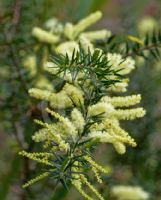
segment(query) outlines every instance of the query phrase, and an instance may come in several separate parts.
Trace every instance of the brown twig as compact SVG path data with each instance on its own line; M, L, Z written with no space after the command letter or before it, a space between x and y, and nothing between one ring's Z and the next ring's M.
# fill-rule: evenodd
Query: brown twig
M10 29L9 29L5 32L6 42L8 44L9 52L12 64L13 68L14 67L18 74L20 80L24 89L25 93L29 94L28 93L28 89L27 84L24 78L21 73L21 68L18 59L16 55L16 50L15 50L13 45L12 42L16 33L18 24L19 24L20 19L21 9L22 4L21 0L16 0L14 5L13 8L13 15L11 21L11 25Z
M20 128L16 126L18 125L13 121L12 120L12 125L14 133L14 135L18 144L20 148L25 148L24 143L24 141L22 137L21 136L23 135L19 134L19 130L17 129Z
M11 25L9 29L4 33L6 40L6 44L8 45L7 49L8 48L13 70L14 71L16 70L18 74L19 79L21 83L25 93L28 94L28 89L27 84L21 72L21 68L18 57L16 54L17 51L16 50L13 44L13 41L17 32L18 27L20 20L22 4L22 0L15 0L14 5L12 11ZM14 134L18 143L20 146L20 148L25 148L25 142L26 141L22 140L23 134L21 130L19 131L18 132L19 126L17 129L16 123L13 121ZM26 158L25 157L23 161L23 165L22 176L23 182L27 180L30 172L30 164L28 159ZM20 200L26 200L27 197L25 192L23 189L22 192L19 197L20 197ZM20 134L21 131L21 136ZM28 148L27 146L26 148ZM14 113L13 114L14 116Z
M21 0L16 0L14 5L13 10L12 24L16 27L16 26L19 22L21 10L21 2L22 4Z
M20 65L17 57L15 53L14 48L11 44L9 47L9 50L11 61L14 67L18 74L20 80L22 84L22 86L26 94L28 94L28 87L26 82L23 76L22 75Z
M129 56L133 56L138 55L142 52L144 52L144 51L153 49L157 47L161 47L161 43L157 43L159 44L156 43L154 44L150 44L152 45L145 46L141 48L136 49L135 52L130 52L128 53L124 56L125 58Z

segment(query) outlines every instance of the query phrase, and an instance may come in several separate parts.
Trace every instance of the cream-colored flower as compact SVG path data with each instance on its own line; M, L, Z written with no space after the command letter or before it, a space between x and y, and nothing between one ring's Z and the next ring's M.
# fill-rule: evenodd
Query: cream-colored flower
M127 107L132 106L136 104L140 103L141 97L142 96L138 94L138 95L125 96L121 97L120 96L118 97L113 97L105 96L100 100L107 103L111 103L114 107Z
M111 69L121 70L118 72L122 75L125 75L131 72L131 69L132 71L135 67L135 62L131 57L127 57L126 59L123 58L121 54L112 53L108 53L107 55L107 59L111 67Z
M96 104L89 107L88 108L88 115L91 116L96 116L98 115L107 116L113 112L114 112L114 108L111 104L103 103L105 102L100 102Z
M71 99L74 104L79 107L79 106L84 105L84 100L83 93L79 88L67 83L67 85L66 83L62 90L63 91L65 92L67 96Z
M29 70L29 72L31 76L35 76L37 72L36 63L36 55L29 55L25 57L22 61L23 66L28 70Z
M56 122L57 127L57 131L60 131L61 136L62 134L66 136L66 137L70 136L74 138L75 139L78 134L78 130L77 132L76 128L72 122L66 117L64 117L57 113L53 111L48 108L45 110L57 119L60 121L57 124ZM52 128L49 129L52 130Z
M66 55L66 53L69 57L70 58L71 58L74 50L75 50L75 52L79 51L79 46L77 42L73 41L70 41L62 43L60 45L56 47L55 51L59 54Z
M111 91L116 93L121 92L126 92L127 90L128 83L127 79L124 79L120 82L118 82L113 85L107 89L109 90L107 91Z
M67 95L65 92L66 91L62 91L57 93L52 93L48 99L49 103L50 101L50 105L52 108L65 109L63 108L68 108L73 106L72 100Z
M82 48L83 48L86 53L88 53L89 50L92 54L94 51L94 46L90 41L90 40L83 35L82 34L79 38L80 44Z
M21 187L25 188L43 179L49 176L49 173L47 172L45 172L41 174L34 178L30 180Z
M118 154L124 154L126 151L126 145L125 147L124 143L120 142L117 142L113 143L113 145Z
M40 28L36 27L34 27L32 31L32 35L36 38L41 42L49 43L50 44L54 44L59 42L59 36L55 35L44 30Z
M113 112L113 116L120 120L132 120L138 118L140 118L144 116L146 112L143 108L135 108L131 109L126 109L122 110L124 109L118 109L114 111L116 112Z
M74 108L71 113L71 120L73 124L80 133L83 131L85 125L85 121L81 112L76 108Z
M84 36L91 41L100 40L105 40L111 36L111 32L105 29L104 30L92 31L87 32L83 32L80 36L84 35L82 36Z
M63 32L63 28L64 28L62 24L61 22L60 24L60 22L57 18L53 17L49 19L45 22L45 26L50 32L55 34L59 34Z
M31 96L37 99L46 100L48 100L51 94L51 92L47 90L43 90L35 88L30 88L32 89L28 89L30 90L28 91L30 95Z
M67 23L64 28L64 35L71 40L73 40L83 31L90 26L95 23L102 17L102 13L100 11L96 11L96 12L91 14L85 18L81 20L75 25L71 24L72 23Z
M115 185L117 186L113 186L111 190L112 195L118 200L145 200L149 199L149 194L142 189L141 187L137 186L129 186L119 185Z
M151 16L147 16L143 17L143 18L139 20L138 26L138 30L141 35L144 36L145 36L147 32L149 32L147 33L154 31L157 26L157 21Z

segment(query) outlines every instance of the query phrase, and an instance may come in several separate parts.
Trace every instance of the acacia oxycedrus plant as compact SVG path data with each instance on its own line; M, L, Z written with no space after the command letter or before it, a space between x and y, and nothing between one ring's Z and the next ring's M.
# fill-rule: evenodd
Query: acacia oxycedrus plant
M57 34L45 31L38 28L33 28L33 35L43 42L53 44L52 47L57 54L50 62L46 63L45 69L53 76L53 84L56 79L56 84L52 91L38 88L31 88L28 93L34 98L48 102L48 105L45 111L49 113L50 121L45 121L35 120L36 123L40 125L41 129L34 134L32 138L35 142L41 143L41 152L27 152L23 150L18 154L29 158L42 164L43 173L35 177L22 186L25 188L38 181L46 177L51 177L59 183L60 181L66 188L69 182L77 189L84 198L90 200L95 199L94 195L99 199L104 200L103 196L96 190L89 180L88 172L89 168L94 174L96 181L102 184L101 173L108 173L108 169L96 162L92 154L98 143L111 143L115 149L120 154L126 153L126 145L136 146L136 142L125 130L121 128L121 120L131 120L145 116L145 110L142 108L131 107L139 103L141 99L140 94L128 96L113 96L117 92L123 92L127 91L128 81L127 75L135 68L135 61L130 57L124 57L120 54L112 52L105 53L102 49L95 47L95 41L110 37L110 32L105 30L86 32L82 32L88 27L97 21L102 16L101 12L97 11L74 25L67 22ZM92 191L89 194L87 188ZM86 190L83 189L87 186ZM136 38L131 39L136 40Z

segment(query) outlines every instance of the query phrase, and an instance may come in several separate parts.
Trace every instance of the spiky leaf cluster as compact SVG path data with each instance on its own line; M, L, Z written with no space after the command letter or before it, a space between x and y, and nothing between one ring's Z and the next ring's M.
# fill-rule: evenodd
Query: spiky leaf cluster
M81 48L80 47L80 51L73 51L72 57L70 59L67 53L65 56L61 54L56 56L52 60L54 65L51 68L51 70L55 71L55 75L61 77L61 78L65 78L66 74L68 74L68 79L70 78L72 84L77 85L82 89L85 94L85 98L89 98L91 100L95 101L99 99L103 95L107 94L107 88L108 88L121 80L122 77L120 73L120 69L114 69L116 70L111 69L111 66L108 60L106 55L99 49L95 49L93 53L92 54L89 48L87 53ZM90 89L91 87L91 95L89 95Z
M96 45L103 47L105 51L118 52L125 56L123 57L132 56L132 57L139 56L145 58L143 59L148 59L152 58L156 59L160 59L161 37L161 32L158 28L158 30L148 31L150 32L146 33L144 37L138 36L126 35L113 35L109 38L108 38L106 42L105 41L101 41Z

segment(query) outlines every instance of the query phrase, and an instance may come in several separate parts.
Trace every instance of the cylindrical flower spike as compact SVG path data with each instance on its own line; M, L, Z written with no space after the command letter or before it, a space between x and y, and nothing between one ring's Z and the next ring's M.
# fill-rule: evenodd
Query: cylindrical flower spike
M43 90L35 88L30 88L32 89L28 89L30 90L28 91L30 95L31 96L37 99L46 100L48 100L51 94L51 92L47 90Z
M102 15L103 14L99 11L95 11L97 12L91 14L85 18L79 21L74 27L74 32L73 30L74 34L74 38L81 32L83 31L90 26L95 23L99 20L101 19Z
M80 131L80 134L83 130L85 125L85 121L81 112L76 108L74 108L71 113L71 118L72 122L78 131Z
M144 116L146 112L143 108L135 108L131 109L127 109L123 110L119 109L114 112L113 111L113 116L120 120L132 120L138 118L140 118Z
M97 191L94 187L87 179L84 175L80 175L82 182L87 185L92 192L101 200L104 200L103 196Z
M59 36L53 34L41 29L42 28L35 27L34 29L33 27L32 34L33 36L37 38L40 42L46 42L44 43L54 44L58 42L59 42Z
M136 104L140 103L141 97L141 95L137 94L139 95L135 95L120 97L111 97L105 96L100 100L107 103L111 103L114 107L127 107L132 106Z
M81 37L83 35L84 36L91 41L100 40L104 40L110 37L111 36L111 32L106 30L98 30L100 31L95 31L85 32L80 35Z
M37 153L29 153L25 151L21 151L20 153L19 151L19 155L26 157L27 157L38 162L46 165L53 166L53 164L49 162L46 156L46 155L41 156L43 155L39 156L41 155Z
M57 47L55 50L58 54L61 54L65 56L67 54L69 57L70 59L72 57L73 51L77 51L75 52L79 51L79 46L77 42L73 41L68 41L70 42L66 42L62 43L58 46Z
M95 23L102 17L102 13L100 11L96 11L96 12L91 14L85 18L79 21L76 25L72 25L71 23L67 23L65 26L64 31L65 36L71 40L73 40L83 31L90 26Z
M113 143L114 147L118 154L124 154L126 151L126 146L121 142L117 142Z
M63 140L60 134L57 134L57 132L53 130L49 124L41 122L40 120L35 120L36 123L46 128L48 131L51 137L53 137L53 141L55 141L58 145L61 151L63 151L67 152L70 148L69 144Z
M149 199L149 194L142 189L141 187L137 186L131 186L119 185L115 185L117 186L113 186L111 190L111 193L113 197L119 198L119 200L126 200L124 199L131 200L145 200Z
M92 54L94 51L94 46L93 45L88 38L87 38L83 35L81 35L79 39L80 43L81 46L86 53L88 53L89 50Z
M89 162L91 166L93 166L99 171L103 173L108 173L108 170L103 167L99 165L94 161L93 161L91 157L87 156L84 156L85 160Z
M47 172L45 172L41 174L34 178L30 180L21 187L25 188L43 179L49 176L49 173Z
M100 102L96 104L89 107L88 108L88 115L91 116L95 116L99 115L102 116L100 115L104 116L108 116L109 114L114 112L114 108L111 104L103 103L105 102Z

